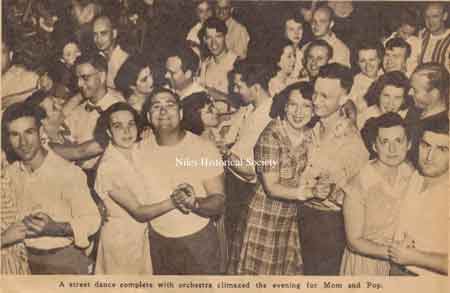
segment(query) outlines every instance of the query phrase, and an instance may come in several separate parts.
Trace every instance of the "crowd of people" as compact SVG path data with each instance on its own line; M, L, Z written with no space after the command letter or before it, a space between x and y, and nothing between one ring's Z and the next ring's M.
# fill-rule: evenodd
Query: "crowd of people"
M1 274L298 275L401 275L448 275L449 103L450 44L449 5L445 2L425 2L401 7L398 14L389 15L394 3L338 1L264 2L241 3L228 0L159 1L155 0L88 0L45 1L3 0L2 75ZM272 11L273 21L280 19L280 31L276 35L257 33L241 11L261 11L261 5ZM382 18L365 22L370 7L396 19L385 32ZM257 13L250 20L263 31L270 24ZM181 11L183 16L178 23L173 15Z

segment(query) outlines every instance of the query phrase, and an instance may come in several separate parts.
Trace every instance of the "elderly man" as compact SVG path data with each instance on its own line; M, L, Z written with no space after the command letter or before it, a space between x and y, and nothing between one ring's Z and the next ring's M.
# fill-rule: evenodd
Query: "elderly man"
M25 243L28 253L28 259L32 274L85 274L89 273L90 260L82 250L90 245L89 237L93 235L100 227L100 216L96 206L90 195L85 176L81 170L43 147L40 137L41 120L44 116L43 110L24 103L16 103L8 108L3 115L2 122L2 132L6 137L8 146L18 156L18 161L9 166L6 171L12 182L18 200L19 214L27 228Z
M334 25L333 17L333 13L332 9L326 6L323 6L316 9L313 14L311 27L315 39L322 39L326 41L333 49L333 56L329 63L335 62L343 65L350 66L350 51L348 47L339 39L336 36L333 32L332 29Z
M117 40L118 34L116 29L111 18L105 15L100 15L94 20L93 25L93 36L96 47L101 54L105 57L108 62L107 83L108 88L115 88L114 80L116 76L118 71L122 65L128 57L128 53L121 49L121 47L117 44Z
M432 62L436 62L445 66L450 73L450 29L446 25L448 14L448 4L444 2L431 2L426 4L424 12L425 24L425 29L418 34L422 42L422 53L420 59L420 63Z
M216 4L215 11L217 17L225 22L228 30L226 37L226 41L227 47L231 50L241 59L245 59L247 55L247 51L250 38L247 30L245 26L237 22L232 16L233 8L231 0L218 0Z
M184 274L218 274L220 270L220 256L218 234L212 220L223 212L225 196L223 178L223 168L221 164L221 157L215 146L190 132L181 129L182 110L178 95L167 89L156 89L142 109L154 130L156 143L147 148L143 147L139 154L140 158L139 168L146 174L155 174L149 179L158 182L159 195L152 195L151 201L156 203L166 199L169 194L180 185L184 183L191 186L184 190L190 195L183 205L184 210L173 210L151 220L149 232L151 247L151 255L155 274L171 275Z

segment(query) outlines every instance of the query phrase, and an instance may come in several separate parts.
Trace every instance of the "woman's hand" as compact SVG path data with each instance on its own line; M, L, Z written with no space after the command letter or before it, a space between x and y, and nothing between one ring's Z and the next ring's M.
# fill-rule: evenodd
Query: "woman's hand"
M19 242L26 238L27 230L27 228L23 222L18 222L11 224L1 235L2 243L2 247L8 245L18 242Z

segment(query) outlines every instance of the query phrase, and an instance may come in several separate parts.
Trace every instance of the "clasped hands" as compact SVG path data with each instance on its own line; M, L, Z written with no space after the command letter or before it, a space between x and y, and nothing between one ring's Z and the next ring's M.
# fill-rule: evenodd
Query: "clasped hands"
M183 214L188 214L194 209L198 207L198 202L195 196L196 194L193 186L187 183L182 183L177 186L171 195L171 199L176 208L180 210Z
M48 215L42 212L37 212L28 216L27 216L21 221L11 224L2 234L2 244L10 244L14 243L19 242L27 238L33 238L48 235L50 235L52 230L55 223Z
M388 246L387 251L388 256L391 261L398 264L403 265L413 265L418 256L419 252L415 247L415 240L405 233L402 240L398 241L394 241Z

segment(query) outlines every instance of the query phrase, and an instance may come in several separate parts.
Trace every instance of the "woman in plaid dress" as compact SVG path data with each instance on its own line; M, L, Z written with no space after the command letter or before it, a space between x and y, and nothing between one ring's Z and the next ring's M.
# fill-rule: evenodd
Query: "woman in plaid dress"
M313 113L311 98L313 89L306 83L302 82L289 86L274 98L270 116L275 118L267 126L260 136L254 149L256 170L258 177L256 191L250 202L248 213L238 227L238 236L234 239L228 271L229 274L257 275L293 275L302 274L302 261L297 220L297 200L302 201L312 197L311 187L300 181L301 174L307 163L307 148L311 140L310 123Z

